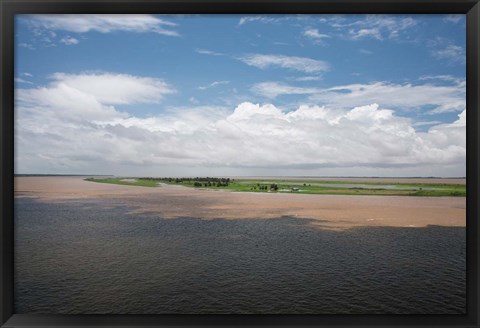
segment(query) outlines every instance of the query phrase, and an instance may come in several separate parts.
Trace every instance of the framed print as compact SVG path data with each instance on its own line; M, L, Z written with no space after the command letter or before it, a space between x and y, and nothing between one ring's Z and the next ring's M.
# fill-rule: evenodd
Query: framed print
M478 327L478 86L479 10L477 1L416 2L286 1L171 1L137 2L2 1L1 245L1 327L239 326L340 327L371 326Z

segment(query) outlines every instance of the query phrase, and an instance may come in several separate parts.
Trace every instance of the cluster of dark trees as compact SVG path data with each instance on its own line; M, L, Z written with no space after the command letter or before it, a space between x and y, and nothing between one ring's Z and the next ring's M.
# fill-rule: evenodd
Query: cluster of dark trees
M219 187L227 187L230 182L234 181L234 179L226 178L207 177L183 178L174 178L168 177L160 178L147 177L143 178L140 178L144 180L161 181L169 183L187 183L191 184L192 182L195 187L210 187L214 186Z
M265 191L270 190L277 191L278 189L278 185L276 184L271 184L270 186L266 185L263 185L257 184L257 186L250 189L252 190L256 190L258 188L260 190Z
M192 184L196 187L210 187L214 186L219 187L227 187L229 186L229 182L222 181L212 182L213 181L203 182L196 181Z

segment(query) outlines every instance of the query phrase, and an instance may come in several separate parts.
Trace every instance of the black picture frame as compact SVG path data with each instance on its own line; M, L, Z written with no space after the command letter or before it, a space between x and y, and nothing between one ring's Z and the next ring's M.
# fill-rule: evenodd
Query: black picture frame
M181 326L210 327L249 326L254 327L267 326L298 327L302 326L321 327L479 327L479 277L478 238L480 234L478 222L479 150L479 86L480 6L477 0L302 0L139 0L70 1L46 0L0 0L1 26L1 49L2 59L0 75L2 80L0 93L1 101L0 168L0 207L1 211L0 238L0 255L1 259L0 282L0 325L5 328L18 327L175 327ZM467 188L467 315L461 315L31 315L15 314L13 310L14 268L13 264L14 164L14 18L15 14L31 14L35 13L65 14L140 13L177 14L312 14L320 13L327 14L349 13L356 14L417 14L466 14L467 20L466 32L467 50L466 98L467 102L467 164L466 168Z

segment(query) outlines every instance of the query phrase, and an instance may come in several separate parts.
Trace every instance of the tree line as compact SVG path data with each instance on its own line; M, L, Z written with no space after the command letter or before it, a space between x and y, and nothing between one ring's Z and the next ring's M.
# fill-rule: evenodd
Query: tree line
M183 183L192 184L196 187L210 187L214 186L219 187L225 187L229 186L230 182L234 182L234 179L227 178L207 177L198 177L190 178L192 177L180 178L173 178L169 177L157 178L149 177L139 178L143 180L157 181L169 183L179 183L177 184Z

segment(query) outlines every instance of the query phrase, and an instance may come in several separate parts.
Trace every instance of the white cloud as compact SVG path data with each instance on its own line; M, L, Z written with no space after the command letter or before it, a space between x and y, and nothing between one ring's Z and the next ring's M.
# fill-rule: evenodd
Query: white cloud
M194 51L200 54L209 55L217 56L221 56L224 54L217 52L206 49L205 49L198 48Z
M21 78L15 78L14 81L18 83L33 84L32 82L25 80Z
M430 111L432 114L445 112L461 112L465 107L465 82L460 80L458 82L450 85L444 85L422 84L418 85L408 84L395 84L383 82L378 82L367 84L355 84L325 88L299 87L282 84L275 82L265 82L257 84L252 88L254 92L269 98L274 98L281 95L310 95L309 100L314 103L318 103L339 108L351 108L356 106L377 103L382 106L407 110L416 109L428 105L436 107Z
M33 75L27 72L23 73L22 75L29 77L33 77Z
M26 43L18 43L18 46L24 48L31 50L35 50L35 48L32 44Z
M171 36L179 36L178 32L172 29L176 24L152 15L144 15L130 14L126 15L120 14L50 14L46 15L40 14L34 15L26 15L34 27L38 29L56 30L60 30L77 33L84 33L92 31L103 33L109 33L115 31L122 31L142 33L151 32Z
M60 41L60 42L65 44L66 45L75 45L79 43L80 41L78 39L68 36L63 38Z
M292 78L293 80L298 81L316 81L321 80L321 77L319 76L304 76L302 77Z
M430 52L432 56L449 64L457 64L464 65L466 62L466 57L465 48L463 45L455 44L455 41L444 37L437 36L437 37L427 40L426 43L427 47L431 48Z
M240 18L238 25L241 25L252 22L258 22L267 23L278 22L279 19L281 19L280 17L274 18L275 17L261 16L244 16Z
M70 75L58 73L53 76L54 81L45 87L29 89L17 89L15 93L16 143L17 169L33 172L67 173L72 172L99 171L94 167L98 164L108 171L108 164L113 166L125 162L138 163L142 160L135 158L127 158L134 152L134 148L146 136L145 131L138 128L126 129L111 126L102 128L102 123L128 119L130 115L115 108L112 104L156 103L161 99L163 94L174 92L163 81L148 77L139 77L122 74L107 73ZM119 137L113 137L113 133L117 133ZM128 138L129 142L121 143ZM104 156L111 156L107 160Z
M57 83L47 87L26 89L17 89L15 95L16 105L24 109L21 113L29 113L32 125L42 129L49 130L49 121L59 121L59 124L63 124L62 119L69 123L79 121L102 120L124 115L118 112L111 106L102 103L92 94L87 93L69 85L64 83ZM38 118L41 123L43 120L43 125L35 125ZM44 120L41 118L49 118Z
M445 59L451 62L460 63L465 63L466 59L465 49L462 47L457 45L451 44L448 45L440 49L434 50L432 52L433 56L439 59Z
M231 82L229 81L215 81L205 86L199 86L198 89L200 90L204 90L215 87L219 85L223 85L228 84Z
M253 86L252 89L253 92L269 98L275 98L280 95L308 95L313 94L319 91L321 89L310 87L298 87L276 82L261 82L263 83L258 83Z
M356 30L354 29L349 30L349 35L350 33L351 38L356 40L370 37L378 40L382 40L383 38L379 28L364 28Z
M373 53L374 52L364 49L360 49L359 52L366 55L372 55Z
M91 73L73 74L57 73L52 75L53 82L48 90L52 90L52 88L68 88L92 97L101 103L106 104L122 104L145 103L156 103L160 102L164 95L170 94L176 91L162 80L149 77L139 77L126 74L106 73Z
M238 25L240 26L249 23L256 22L254 23L271 24L277 24L284 23L290 21L295 22L302 21L310 23L314 23L322 20L326 17L329 18L336 15L321 15L313 14L315 15L303 14L289 14L285 15L281 14L274 14L270 15L256 15L242 16L239 21Z
M329 70L329 65L327 62L304 57L300 57L280 55L249 54L238 59L242 61L248 65L256 67L261 69L265 69L271 67L278 67L302 72L307 73L321 73Z
M371 94L383 95L382 101L401 93L393 102L402 106L416 106L429 97L440 103L450 99L453 86L373 84L340 86L323 90L289 87L279 91L312 95L325 94L325 106L301 105L293 111L287 112L272 104L256 104L244 102L235 107L191 107L162 110L156 115L141 117L116 109L117 104L158 103L163 96L174 91L163 80L113 73L93 73L71 74L57 73L50 84L39 88L17 89L15 95L16 172L140 174L156 175L195 174L199 172L229 172L234 175L243 172L278 172L320 176L326 172L343 175L353 175L367 172L383 172L387 175L465 175L465 133L466 111L462 110L457 120L451 123L417 122L397 115L389 106L371 102ZM420 126L431 126L427 131L421 132L414 129ZM452 81L452 76L438 76L433 78Z
M434 125L438 125L442 123L442 122L437 120L435 121L424 121L416 122L412 125L416 127L419 126L425 126Z
M329 35L320 33L318 29L310 28L304 31L303 35L313 40L314 40L315 43L319 44L323 44L323 39L330 38L331 38Z
M213 172L222 172L217 168L228 167L236 173L246 169L265 168L269 173L277 169L316 174L335 168L347 175L357 172L362 168L385 168L394 170L399 175L406 170L414 170L419 175L434 175L447 169L455 175L464 175L465 155L465 110L454 123L435 125L426 132L416 132L409 119L397 116L394 111L385 109L375 104L346 109L302 105L292 112L285 112L272 104L241 103L232 111L222 108L203 107L176 109L155 116L142 118L120 112L113 107L101 103L93 96L66 86L44 88L39 94L20 91L23 96L16 106L16 157L17 171L30 172L48 169L52 172L98 172L120 174L144 174L148 168L149 174L164 175L166 167L176 167L172 174L180 172L182 167L213 168Z
M427 76L422 76L418 79L421 80L436 80L441 81L452 82L457 85L461 85L465 86L467 84L466 83L465 79L463 79L450 75L425 75Z
M384 40L388 39L395 40L399 40L404 39L404 33L417 25L417 21L410 16L394 15L378 15L365 15L360 19L350 23L344 23L345 19L341 17L331 21L327 20L325 21L343 34L343 36L354 40L359 40L369 38L380 40Z
M450 15L446 15L446 18L445 16L444 21L449 22L456 24L462 20L466 20L465 19L466 16L463 14L448 14Z
M200 102L194 97L190 97L189 99L190 103L194 104L198 104Z
M258 16L244 16L240 18L239 25L253 22L275 24L291 21L296 23L300 21L311 26L318 23L325 24L336 31L335 34L347 39L358 40L369 38L380 40L394 40L398 41L411 40L407 32L416 26L418 22L412 16L400 15L392 15L388 14L384 15L375 14L369 15L352 15L350 20L346 19L348 15L335 15L328 14L324 15L280 15ZM304 32L304 36L315 38L317 35L320 39L330 35L321 34L317 28L311 27Z
M332 103L345 107L350 107L356 104L365 104L377 102L384 106L407 109L415 109L427 105L437 106L431 111L436 113L462 111L465 107L465 87L463 84L446 86L441 86L429 84L414 85L412 84L396 84L381 82L367 84L355 84L330 88L320 93L312 95L311 99L315 101L321 101L327 103Z

